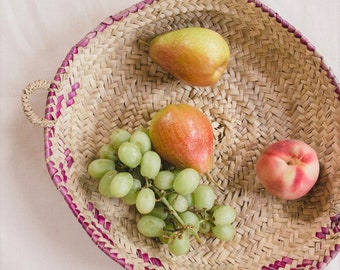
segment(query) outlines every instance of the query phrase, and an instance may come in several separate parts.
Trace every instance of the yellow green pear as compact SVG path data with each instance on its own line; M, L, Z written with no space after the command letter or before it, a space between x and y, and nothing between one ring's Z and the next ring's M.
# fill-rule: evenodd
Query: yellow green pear
M153 38L150 43L149 54L152 60L175 77L186 82L191 85L198 86L210 86L215 85L226 69L230 56L230 52L229 47L225 39L218 33L210 29L198 27L183 28L185 29L176 30L162 34Z

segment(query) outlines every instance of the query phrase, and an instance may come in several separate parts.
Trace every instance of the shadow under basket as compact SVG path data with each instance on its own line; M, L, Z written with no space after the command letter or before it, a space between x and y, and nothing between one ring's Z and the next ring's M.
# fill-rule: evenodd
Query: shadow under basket
M44 127L44 137L46 164L52 180L81 225L98 247L114 260L127 269L316 269L324 267L340 250L339 222L340 218L340 93L339 84L332 72L310 42L297 30L272 10L258 1L235 0L205 1L145 0L118 14L107 18L70 50L52 81L34 81L23 90L22 100L25 113L31 122ZM194 243L187 256L172 256L165 245L143 236L137 231L136 220L140 217L134 207L128 207L119 200L103 198L98 192L98 182L88 176L87 167L103 144L108 143L111 132L118 127L132 131L141 127L147 128L153 113L169 104L187 103L201 110L210 120L214 128L214 165L211 174L218 183L226 188L225 195L217 190L219 203L226 203L237 209L236 236L227 243L211 237L202 237L202 245ZM149 42L154 36L173 30L194 26L209 28L221 34L230 45L231 57L227 69L216 85L211 87L193 87L177 80L159 67L148 56ZM310 192L299 200L290 201L277 199L264 190L255 173L255 163L266 145L287 138L300 139L314 148L318 155L321 167L319 179ZM29 102L30 95L40 88L48 90L45 115L41 119L33 112ZM209 181L203 176L202 182Z

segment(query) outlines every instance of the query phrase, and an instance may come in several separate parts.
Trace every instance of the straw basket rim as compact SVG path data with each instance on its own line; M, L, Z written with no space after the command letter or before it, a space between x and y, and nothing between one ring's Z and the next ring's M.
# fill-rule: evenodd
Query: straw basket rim
M82 86L79 81L68 78L68 92L60 98L59 94L62 89L61 84L71 64L81 51L88 49L90 45L96 42L97 37L114 25L125 20L130 17L156 5L160 5L168 0L144 0L117 14L109 17L103 21L72 48L65 58L50 84L46 104L45 118L36 122L44 127L45 156L47 168L53 182L64 198L76 218L97 246L112 259L127 269L136 269L138 263L142 264L143 269L177 269L170 266L165 267L161 255L155 256L142 248L135 249L134 254L128 253L122 254L120 250L116 250L116 243L108 234L112 224L91 200L87 201L86 209L93 214L93 219L89 220L82 212L81 208L73 198L73 194L67 184L68 180L67 171L72 169L74 158L70 149L62 149L65 160L57 165L52 148L59 142L55 140L56 131L54 125L63 115L64 108L72 108L76 97ZM323 253L323 256L308 258L296 258L290 254L269 259L267 263L257 266L262 269L276 269L280 267L294 267L304 269L314 269L321 268L340 252L339 232L340 213L338 203L339 198L335 199L333 211L327 222L315 232L316 244L321 246L332 238L334 245ZM271 9L257 0L243 0L244 4L254 9L259 10L268 17L276 21L280 26L282 31L286 31L296 39L312 56L320 58L320 68L334 88L335 98L340 102L340 84L330 68L325 62L308 39L292 25ZM225 0L223 1L211 1L218 6L235 0ZM179 4L184 0L179 0Z

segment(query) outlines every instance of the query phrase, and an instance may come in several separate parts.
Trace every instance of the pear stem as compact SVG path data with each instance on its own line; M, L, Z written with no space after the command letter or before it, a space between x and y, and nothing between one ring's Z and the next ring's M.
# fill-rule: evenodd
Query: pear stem
M209 181L213 183L215 185L223 192L225 191L225 188L220 185L220 184L216 182L214 178L213 178L209 172L207 172L206 175L207 176Z

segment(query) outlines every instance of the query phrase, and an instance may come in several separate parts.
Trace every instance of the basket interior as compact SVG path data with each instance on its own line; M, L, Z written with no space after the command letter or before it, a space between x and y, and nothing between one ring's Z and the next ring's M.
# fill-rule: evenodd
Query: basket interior
M338 213L335 209L340 200L340 168L339 164L340 148L340 108L333 84L322 67L322 58L313 50L309 50L293 32L285 28L266 12L245 1L185 1L161 1L148 5L109 25L102 32L98 31L85 47L79 46L54 82L56 89L48 97L47 111L57 119L54 127L45 129L46 137L46 159L52 178L82 225L98 246L115 260L125 259L121 263L126 267L142 268L147 267L155 268L161 264L164 269L197 269L257 269L289 256L292 267L309 258L315 264L323 259L339 242L339 236L330 230L325 240L314 236L324 227L332 228L330 217ZM119 127L132 131L141 127L147 127L153 113L170 103L187 103L200 109L210 120L214 128L215 143L213 177L223 186L227 187L226 195L218 192L218 201L230 204L237 209L238 216L235 222L237 233L232 241L224 242L211 238L203 238L203 245L195 244L187 256L175 257L170 254L165 246L140 235L135 226L139 216L134 207L128 207L118 200L104 198L97 193L98 183L87 176L87 166L95 157L100 146L109 142L109 136L114 128ZM148 42L156 35L172 30L191 26L200 26L215 30L227 40L231 50L231 58L226 71L217 85L210 87L193 87L177 80L153 63L148 56ZM285 201L275 198L266 192L256 178L255 171L256 160L266 145L285 138L302 139L317 151L321 166L320 178L314 188L303 198L293 201Z

